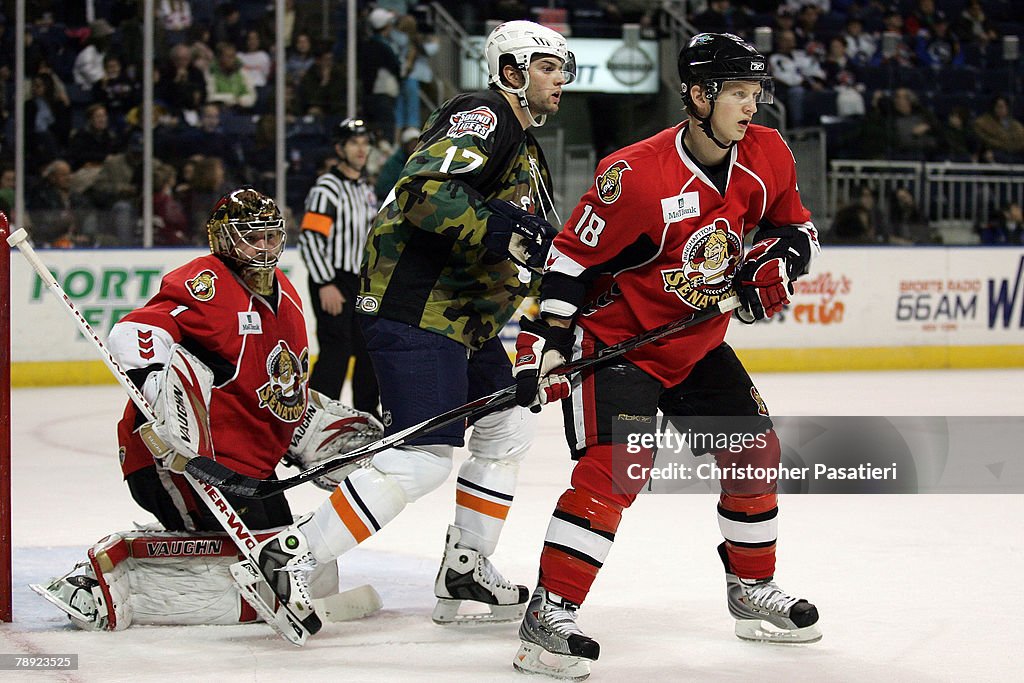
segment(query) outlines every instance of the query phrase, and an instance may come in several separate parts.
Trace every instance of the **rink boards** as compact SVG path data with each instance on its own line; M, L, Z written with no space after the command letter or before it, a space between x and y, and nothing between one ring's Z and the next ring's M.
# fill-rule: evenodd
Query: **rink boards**
M727 338L753 372L1024 366L1024 249L969 247L828 247L815 264L812 273L799 281L790 307L776 319L748 326L733 322ZM15 386L104 383L112 380L90 344L81 339L64 312L18 253L11 256L12 382ZM199 249L98 250L39 250L42 259L89 322L103 337L119 318L154 295L165 272L208 251ZM304 298L307 294L305 270L296 249L288 249L281 263ZM307 301L311 355L317 354L312 312ZM513 321L501 333L506 342L513 340L519 326Z

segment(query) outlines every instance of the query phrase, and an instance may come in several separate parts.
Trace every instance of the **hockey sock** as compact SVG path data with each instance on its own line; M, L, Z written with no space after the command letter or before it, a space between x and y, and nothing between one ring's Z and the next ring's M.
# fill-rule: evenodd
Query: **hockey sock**
M721 483L723 489L718 506L718 517L720 529L725 540L725 548L729 566L725 568L741 578L754 579L768 578L774 575L778 518L776 479L749 479L730 481L723 479ZM778 467L781 457L781 449L774 431L768 431L764 445L751 447L738 454L715 454L719 465L747 465L768 470Z
M622 471L621 449L616 449L616 459L613 466L612 445L599 445L588 448L574 469L571 482L574 487L564 492L557 504L548 528L541 557L540 586L579 605L585 599L611 548L623 509L632 503L644 482L631 482L615 474ZM649 454L640 454L649 464Z
M460 546L475 550L488 557L495 549L512 501L516 483L519 463L499 461L470 457L460 467L456 487L456 503L455 524L462 532Z

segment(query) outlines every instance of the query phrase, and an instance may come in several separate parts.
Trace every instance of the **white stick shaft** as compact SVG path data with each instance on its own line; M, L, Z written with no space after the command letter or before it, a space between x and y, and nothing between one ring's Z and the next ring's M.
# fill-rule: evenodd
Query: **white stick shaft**
M19 229L7 239L10 244L18 248L47 287L64 306L66 312L75 322L82 334L94 344L105 364L125 390L147 421L155 417L153 411L138 387L133 383L111 354L90 324L86 321L51 273L42 262L28 240L24 229Z

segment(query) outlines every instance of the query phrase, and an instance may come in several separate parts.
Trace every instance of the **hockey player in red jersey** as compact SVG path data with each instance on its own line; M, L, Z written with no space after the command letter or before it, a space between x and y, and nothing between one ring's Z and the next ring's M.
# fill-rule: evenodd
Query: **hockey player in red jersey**
M211 252L165 274L157 295L113 326L107 345L113 357L144 394L157 419L146 423L130 400L117 427L120 462L133 499L160 522L160 530L123 532L106 537L90 549L83 573L61 577L34 589L66 612L83 629L121 630L131 623L166 624L213 624L255 620L256 614L241 599L227 568L238 559L236 548L181 474L191 448L169 425L168 412L188 412L187 424L208 437L205 445L218 460L252 477L269 478L283 457L305 468L380 437L384 429L374 418L307 389L309 354L301 300L291 282L277 266L286 238L283 216L272 199L246 187L222 196L207 222ZM284 528L293 522L287 499L282 495L256 501L228 497L250 529ZM337 572L324 571L315 598L337 591ZM320 483L332 489L339 479Z
M751 123L759 102L771 102L772 82L764 56L731 34L698 34L680 52L678 66L687 121L614 153L600 162L593 186L583 197L549 251L541 287L540 318L521 322L515 370L520 405L539 404L572 396L562 404L569 444L576 462L569 489L559 498L548 529L540 561L539 581L520 629L521 647L513 663L518 670L582 681L600 647L576 625L576 615L609 551L622 515L646 482L627 477L626 464L651 465L653 452L644 448L623 463L622 430L613 430L617 417L652 422L657 412L699 421L705 416L732 416L736 425L761 437L739 453L710 451L720 465L778 466L781 449L766 408L744 367L724 339L730 317L721 315L681 333L639 348L572 381L549 373L563 363L718 303L735 291L742 303L735 316L748 323L777 314L788 302L791 281L804 274L819 249L816 231L798 193L794 158L778 131ZM777 503L776 481L723 481L717 516L725 541L718 549L727 577L727 602L740 638L788 642L811 642L821 638L814 605L785 593L774 581ZM752 233L752 247L744 252L744 237Z

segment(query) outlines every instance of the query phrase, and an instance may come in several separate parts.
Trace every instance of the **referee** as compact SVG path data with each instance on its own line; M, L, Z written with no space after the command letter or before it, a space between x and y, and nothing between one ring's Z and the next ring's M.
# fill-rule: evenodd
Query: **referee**
M362 174L371 148L369 134L363 120L346 119L337 126L334 136L334 148L338 164L319 177L307 195L299 240L299 250L309 274L309 290L316 321L319 357L312 371L309 387L335 399L339 399L351 356L356 356L352 383L353 407L379 416L377 382L355 315L356 298L359 291L359 269L369 229L376 215L378 206L373 187Z

